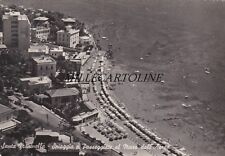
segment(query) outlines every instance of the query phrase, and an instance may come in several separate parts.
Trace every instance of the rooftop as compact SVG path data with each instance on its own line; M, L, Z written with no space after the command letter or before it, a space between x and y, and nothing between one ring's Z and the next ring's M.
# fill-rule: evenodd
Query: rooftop
M58 137L59 141L63 142L64 143L70 143L71 141L71 140L70 136L69 136L62 134L62 135L57 132L55 132L51 130L43 130L39 131L36 131L36 136L45 136Z
M89 36L80 36L80 39L87 40L91 39L90 38Z
M29 49L28 48L28 53L38 52L37 53L39 52L46 53L47 53L49 48L47 47L49 46L43 45L31 45Z
M28 20L28 17L25 15L20 15L19 17L18 15L18 20Z
M10 121L0 123L0 131L5 131L15 127L17 124L17 123L11 120L8 120Z
M58 132L54 132L50 130L44 130L40 131L36 131L36 136L45 136L58 137L59 135L59 133Z
M71 142L71 138L69 136L65 135L59 135L59 141L62 141L64 143L70 143Z
M75 23L75 19L73 18L63 18L62 21L66 23Z
M80 33L79 32L79 30L73 29L71 29L67 32L70 34Z
M0 105L0 114L11 111L13 110L8 107L1 104Z
M55 47L50 49L50 52L63 52L63 47L61 46L57 47Z
M32 58L35 62L39 64L46 63L56 63L56 62L52 57L44 55L37 57L32 57Z
M96 108L93 104L92 102L88 101L87 101L83 104L85 104L87 108L91 111L95 110Z
M0 44L0 49L6 49L7 48L6 45L2 44Z
M79 93L78 89L74 88L64 88L60 89L48 90L46 93L51 97L56 97L71 96L78 95Z
M16 12L12 11L11 12L7 12L3 15L3 19L10 19L8 18L13 16L18 18L18 20L28 20L29 21L28 17L25 15L21 15L20 12Z
M81 52L74 58L77 59L85 59L86 57L86 52Z
M72 116L72 121L76 122L82 120L95 114L98 114L98 112L99 111L95 110L91 112L88 112L77 115L73 117Z
M63 33L74 34L79 33L79 30L75 29L74 29L70 28L72 29L63 30L59 30L58 33Z
M42 77L37 77L23 78L19 79L23 82L29 82L29 86L30 85L42 84L51 83L51 79L49 77L45 76L40 76Z
M47 21L49 19L46 17L38 17L33 20L35 21Z
M6 17L13 16L17 16L21 15L20 12L10 11L12 12L6 12L4 16Z

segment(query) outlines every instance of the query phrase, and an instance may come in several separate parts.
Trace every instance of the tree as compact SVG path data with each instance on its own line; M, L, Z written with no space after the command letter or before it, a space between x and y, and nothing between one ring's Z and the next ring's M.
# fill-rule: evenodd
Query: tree
M2 92L4 88L4 84L2 79L0 79L0 92Z

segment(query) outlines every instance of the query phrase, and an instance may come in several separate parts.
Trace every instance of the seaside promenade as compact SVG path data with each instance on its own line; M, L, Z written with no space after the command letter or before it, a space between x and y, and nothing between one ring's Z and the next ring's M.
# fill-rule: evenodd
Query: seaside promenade
M113 147L121 146L117 150L118 152L128 156L128 155L149 156L159 156L163 155L176 156L174 155L181 156L186 156L185 153L177 149L157 136L152 132L148 129L143 126L135 120L128 114L123 106L111 96L111 92L109 89L109 84L106 82L99 81L90 83L91 92L88 95L89 100L95 104L100 113L100 120L103 122L113 121L121 127L128 133L128 138L120 140L109 141L109 139L102 135L93 127L97 123L92 123L82 127L86 133L89 133L91 137L99 139L106 144ZM87 64L82 67L82 71L87 72L90 68L89 72L93 74L93 73L97 73L101 75L103 80L104 73L110 70L111 66L110 62L106 59L105 55L105 51L96 50L91 59L87 63Z

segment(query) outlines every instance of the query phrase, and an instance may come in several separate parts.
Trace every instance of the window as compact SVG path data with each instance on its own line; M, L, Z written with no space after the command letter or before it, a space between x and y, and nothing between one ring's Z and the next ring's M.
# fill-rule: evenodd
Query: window
M13 37L17 37L19 35L17 34L12 34Z
M13 21L10 23L14 24L18 24L18 21Z

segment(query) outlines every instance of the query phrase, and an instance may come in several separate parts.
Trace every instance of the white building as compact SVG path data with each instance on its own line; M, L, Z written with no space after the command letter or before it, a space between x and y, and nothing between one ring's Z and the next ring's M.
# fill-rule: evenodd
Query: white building
M51 139L58 142L66 143L68 144L72 142L72 137L62 134L61 134L57 132L55 132L51 130L38 130L40 131L36 131L35 136L35 138L43 138L44 140L48 140L49 138L50 137L55 139Z
M33 40L35 38L36 38L40 40L41 41L47 41L50 33L50 28L42 27L35 27L37 28L32 28L31 31Z
M2 132L15 128L17 124L21 123L13 118L15 117L14 115L14 111L11 109L1 104L0 105L0 131Z
M90 36L80 36L80 43L83 44L87 44L91 43L91 39Z
M23 54L29 48L30 44L30 29L31 25L29 20L27 16L25 15L21 15L20 12L9 12L4 14L3 17L3 28L4 40L4 44L8 47L13 47L18 48Z
M55 76L56 74L56 62L52 57L44 55L37 57L32 57L31 62L32 60L31 64L32 66L32 71L33 75L38 76Z
M67 26L70 25L74 25L76 23L76 19L72 18L64 18L62 19L63 23Z
M35 45L35 43L33 46L32 44L28 50L28 55L29 57L38 56L44 55L49 53L49 47L46 45L37 45L39 44Z
M59 56L63 56L64 51L63 53L63 47L59 46L60 47L55 48L57 47L53 48L52 47L49 51L49 55L50 55L55 58L58 58Z
M63 46L73 48L75 48L78 43L79 45L79 30L73 29L72 30L71 26L69 26L65 29L67 30L61 30L57 32L57 44Z
M37 77L21 78L20 81L22 82L23 86L23 92L28 92L30 94L39 92L40 93L44 92L48 89L52 87L52 82L50 78L46 76L39 76L41 77Z
M74 60L80 60L81 61L81 65L83 65L87 62L90 57L90 55L87 55L86 52L81 52L73 59L71 59L71 61Z
M47 41L50 34L50 28L48 20L48 18L44 17L38 17L34 19L33 28L31 28L32 39L35 39L36 38L42 41Z

